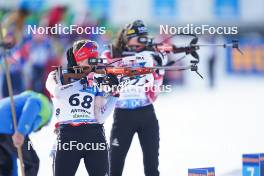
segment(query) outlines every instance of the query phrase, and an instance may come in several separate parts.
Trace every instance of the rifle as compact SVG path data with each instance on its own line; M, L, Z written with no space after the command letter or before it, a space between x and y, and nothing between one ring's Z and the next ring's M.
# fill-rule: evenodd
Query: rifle
M67 67L74 70L74 73L67 73L61 74L66 84L68 84L71 79L80 79L84 77L92 70L96 73L103 74L111 74L132 77L153 73L158 70L161 69L172 71L180 71L189 70L194 72L203 79L203 77L198 71L198 65L200 61L199 53L198 55L197 51L202 47L213 46L227 48L231 48L235 49L242 54L243 54L239 47L239 43L238 40L234 40L230 43L218 44L199 44L197 35L187 35L193 37L190 42L187 46L179 46L175 44L168 44L164 42L170 38L174 37L176 35L173 35L158 43L154 43L153 40L149 40L144 37L141 40L143 41L147 48L152 48L153 51L177 54L180 53L185 53L185 55L178 60L169 62L166 66L146 67L143 66L139 67L115 67L111 65L114 63L122 60L122 57L131 56L136 56L137 52L123 52L121 58L114 59L114 61L107 64L106 59L102 58L93 58L88 60L88 64L91 66L81 66ZM190 64L183 66L171 66L176 62L185 58L188 54L192 56L192 60L190 60ZM58 72L62 73L62 66L54 66L60 71Z

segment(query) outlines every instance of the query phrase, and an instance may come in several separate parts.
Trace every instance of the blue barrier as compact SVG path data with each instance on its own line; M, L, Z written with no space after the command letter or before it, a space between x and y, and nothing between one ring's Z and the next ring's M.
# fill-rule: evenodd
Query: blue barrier
M242 170L243 176L264 176L264 155L263 153L259 154L261 153L257 154L243 154L243 168Z
M213 167L209 167L207 168L198 168L188 169L188 176L215 176L215 168Z

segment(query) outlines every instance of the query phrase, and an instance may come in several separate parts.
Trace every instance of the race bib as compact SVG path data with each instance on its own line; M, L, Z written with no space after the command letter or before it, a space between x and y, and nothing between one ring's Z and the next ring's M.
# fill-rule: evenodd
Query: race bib
M55 114L59 122L68 123L77 122L86 122L95 123L98 121L95 119L94 110L94 103L95 95L97 94L97 90L96 87L87 87L84 89L82 85L79 82L67 85L66 84L67 87L61 89L60 95L53 99L54 106L55 108Z

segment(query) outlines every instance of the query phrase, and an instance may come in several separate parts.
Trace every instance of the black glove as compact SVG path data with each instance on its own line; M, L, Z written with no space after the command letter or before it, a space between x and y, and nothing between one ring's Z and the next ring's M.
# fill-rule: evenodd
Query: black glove
M115 97L119 97L119 94L117 86L118 86L119 84L119 80L115 75L111 74L109 74L102 76L94 77L98 85L107 85L111 87L113 87L112 88L110 92L107 92L111 95ZM116 86L117 87L114 87L112 86Z
M118 86L119 85L119 81L116 75L110 74L108 74L102 78L102 84L105 85L114 86L114 85Z
M157 53L153 54L152 55L157 64L157 66L163 66L163 61L159 54L155 54Z

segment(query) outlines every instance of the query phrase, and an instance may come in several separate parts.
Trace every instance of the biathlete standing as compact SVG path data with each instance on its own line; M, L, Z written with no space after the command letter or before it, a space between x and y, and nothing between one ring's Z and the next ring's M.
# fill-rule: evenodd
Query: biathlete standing
M152 74L148 74L144 76L140 76L136 79L130 81L130 85L120 91L120 96L116 104L114 112L114 121L112 127L110 141L110 175L115 176L121 176L122 174L126 156L131 144L134 134L137 133L143 153L144 171L146 176L158 176L159 172L158 168L159 162L158 158L159 154L159 125L154 110L153 103L156 98L159 91L157 91L162 84L164 74L164 70L160 70ZM112 59L117 58L122 58L122 60L116 64L120 66L139 67L144 66L146 67L161 66L166 64L167 57L161 53L154 50L154 48L147 46L148 34L148 30L144 23L140 20L137 20L123 28L117 37L115 42L112 47L112 51L105 51L102 56L106 58L111 62ZM135 56L122 57L124 52L131 53L135 53Z
M84 159L84 162L86 169L90 176L104 176L109 175L109 170L108 147L106 142L103 124L106 118L112 111L118 97L112 96L113 92L109 95L99 89L94 83L93 69L91 65L87 64L89 59L98 57L98 47L96 42L88 40L79 40L74 43L72 48L67 51L68 68L68 72L73 72L72 66L85 66L86 70L85 72L88 76L80 80L72 80L70 84L65 84L64 81L57 70L51 72L48 77L46 84L46 86L52 97L54 108L58 121L57 125L59 129L58 140L55 163L55 176L71 176L75 175L81 159ZM113 85L118 85L119 83L118 79L112 75L104 75L101 83Z

